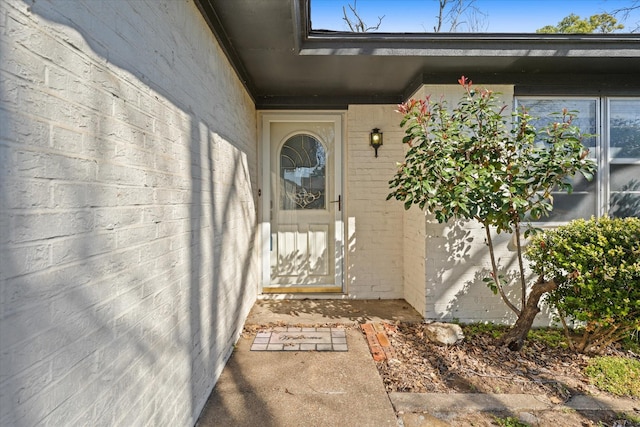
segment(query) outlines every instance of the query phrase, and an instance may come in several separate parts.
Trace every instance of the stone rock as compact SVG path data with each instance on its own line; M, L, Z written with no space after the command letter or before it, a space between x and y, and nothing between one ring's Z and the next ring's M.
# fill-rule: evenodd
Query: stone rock
M456 324L435 322L426 325L425 331L428 339L433 342L444 345L452 345L464 339L464 335L460 326Z
M535 415L528 412L521 412L518 416L518 418L521 422L526 424L529 425L538 425L540 421Z

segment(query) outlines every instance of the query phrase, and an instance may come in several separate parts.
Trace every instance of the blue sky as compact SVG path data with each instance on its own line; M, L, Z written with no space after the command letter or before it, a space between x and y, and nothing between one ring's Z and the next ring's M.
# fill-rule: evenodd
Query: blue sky
M547 25L554 25L567 15L574 13L584 18L596 14L612 11L616 9L634 4L634 0L477 0L474 4L479 10L486 14L484 32L499 32L532 33L537 29ZM357 0L357 10L366 24L373 25L378 22L378 16L385 15L379 30L385 32L431 32L436 21L437 9L437 0ZM348 4L353 4L353 0L311 0L312 29L349 30L342 18L342 7ZM626 21L618 21L626 26L622 32L628 32L640 26L640 8L632 13ZM636 0L635 4L640 5Z

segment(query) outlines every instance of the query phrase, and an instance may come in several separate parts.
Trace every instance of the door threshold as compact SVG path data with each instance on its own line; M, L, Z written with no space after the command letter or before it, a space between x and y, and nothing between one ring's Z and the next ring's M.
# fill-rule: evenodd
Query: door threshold
M342 287L336 286L326 286L318 287L306 286L302 286L294 287L296 286L286 287L279 286L275 287L265 287L261 290L263 294L284 294L297 293L301 294L316 293L343 293Z

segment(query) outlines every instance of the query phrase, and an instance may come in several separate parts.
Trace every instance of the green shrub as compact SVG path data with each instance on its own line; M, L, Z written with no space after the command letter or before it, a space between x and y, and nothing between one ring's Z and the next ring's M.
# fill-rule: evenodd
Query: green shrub
M521 421L518 419L514 417L505 417L507 418L494 417L495 422L501 427L530 427L530 425Z
M532 341L536 341L544 343L547 346L551 348L566 348L567 346L566 342L563 335L562 331L556 328L534 328L529 331L527 339Z
M495 339L497 339L507 330L508 326L504 325L499 325L492 323L473 323L461 325L465 337L471 339L484 334L491 335Z
M640 329L632 332L629 336L621 340L620 344L623 351L628 351L632 352L636 354L640 354Z
M556 282L557 288L547 294L547 299L557 310L563 322L570 347L584 353L601 353L612 343L628 337L632 332L640 329L640 218L613 218L604 217L599 219L577 220L553 230L549 230L534 237L527 251L527 258L532 261L532 268L537 274L551 278ZM581 337L575 343L568 334L566 318L584 326Z
M593 358L585 369L585 373L599 389L621 396L640 397L640 361L629 358L604 356Z

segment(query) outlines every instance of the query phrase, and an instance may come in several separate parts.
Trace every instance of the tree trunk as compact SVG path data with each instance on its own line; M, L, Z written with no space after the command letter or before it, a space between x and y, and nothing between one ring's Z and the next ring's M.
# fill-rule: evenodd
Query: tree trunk
M543 294L556 289L557 285L554 280L545 281L541 275L533 286L525 304L516 322L511 329L509 329L501 339L500 343L513 351L519 351L523 346L524 342L536 316L540 311L538 304Z

